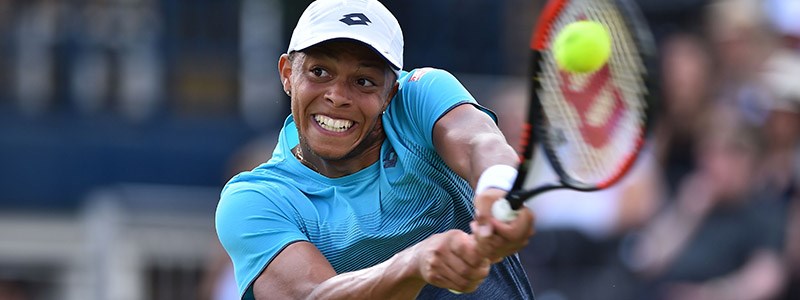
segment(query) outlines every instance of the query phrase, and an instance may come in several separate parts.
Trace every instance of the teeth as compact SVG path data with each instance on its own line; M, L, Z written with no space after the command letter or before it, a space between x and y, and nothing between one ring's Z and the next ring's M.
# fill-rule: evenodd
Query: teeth
M327 130L335 132L342 132L347 130L353 125L353 121L348 120L336 119L331 118L323 115L315 115L314 118L320 126Z

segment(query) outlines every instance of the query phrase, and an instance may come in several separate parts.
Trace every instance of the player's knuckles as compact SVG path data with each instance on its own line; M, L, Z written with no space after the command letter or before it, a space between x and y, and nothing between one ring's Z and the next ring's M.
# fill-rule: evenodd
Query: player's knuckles
M457 275L461 278L466 281L471 281L478 280L486 276L482 266L470 266L465 264L463 265L453 267Z
M474 237L466 235L462 238L454 239L450 245L450 249L452 254L466 261L471 263L478 259L479 255L478 247L478 243Z
M442 280L453 286L456 290L463 291L467 289L471 285L473 281L478 279L473 279L475 270L470 269L457 266L451 266L453 271L446 274L449 276L444 276L444 272L442 275Z
M491 248L494 249L501 248L508 244L511 241L499 235L494 235L489 238L487 238L485 243Z
M448 276L448 272L442 268L432 267L426 274L424 278L426 282L442 287L447 287L452 288L453 280L452 275Z
M426 257L425 256L424 262L425 266L424 269L430 273L436 272L436 270L440 269L445 265L444 263L444 259L441 255L437 255L436 252L432 252L431 254Z
M461 252L455 254L461 261L465 266L472 268L480 266L484 255L482 255L480 250L475 247L470 247L470 249L465 249Z
M477 289L478 286L482 283L486 276L477 276L473 273L470 273L470 276L463 276L454 281L454 284L457 285L457 290L464 292L471 292Z
M449 233L448 238L447 244L449 248L454 250L457 249L462 249L463 247L467 247L474 242L474 238L467 233L463 231L459 230L451 230L447 232Z
M425 278L428 283L436 286L443 287L448 287L448 285L451 285L446 278L446 277L441 274L436 273L432 273L426 278Z
M432 246L430 250L433 255L439 257L444 257L451 254L454 250L459 248L463 243L463 232L459 233L455 231L449 231L447 237L440 242Z
M491 264L483 264L477 267L473 267L459 275L465 278L472 282L479 282L485 279L489 274L491 268Z

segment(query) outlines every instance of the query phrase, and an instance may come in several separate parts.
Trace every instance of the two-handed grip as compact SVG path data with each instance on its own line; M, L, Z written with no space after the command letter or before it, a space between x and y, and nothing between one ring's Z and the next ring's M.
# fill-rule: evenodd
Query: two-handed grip
M514 220L518 216L519 212L513 209L509 201L505 199L499 199L493 203L491 210L493 217L504 222L510 222Z
M495 218L504 222L510 222L514 220L519 215L518 211L514 210L508 200L504 199L499 199L493 203L492 208L492 214ZM450 292L456 294L462 294L461 292L451 289L449 289Z

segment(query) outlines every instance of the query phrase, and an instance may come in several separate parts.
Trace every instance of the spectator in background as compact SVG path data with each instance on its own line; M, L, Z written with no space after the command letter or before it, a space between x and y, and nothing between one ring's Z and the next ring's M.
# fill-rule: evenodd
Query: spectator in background
M634 298L637 281L623 265L619 257L626 258L625 236L642 228L673 191L680 179L694 168L694 155L691 150L699 124L695 123L707 108L714 88L712 80L715 71L709 48L701 36L693 31L664 32L661 54L663 103L656 121L653 138L643 152L631 173L621 182L607 190L589 193L566 191L554 191L539 196L531 205L537 215L536 225L538 232L529 245L520 255L528 273L537 278L533 282L537 295L546 298L551 296L572 299L623 299ZM533 164L540 169L539 178L555 177L547 168L547 163L541 159ZM500 109L501 113L516 116L512 109ZM513 132L513 129L504 128L504 132ZM519 124L524 116L518 116Z
M764 126L764 135L767 139L767 150L765 162L759 177L765 181L765 190L775 191L782 195L783 201L789 201L792 193L798 190L797 182L800 178L800 173L798 169L800 134L800 53L792 50L787 45L775 51L770 57L765 65L762 75L763 85L770 91L771 99L765 109L768 113Z
M680 32L666 37L662 45L662 76L662 107L659 112L654 129L655 155L658 162L663 169L668 194L672 194L680 180L695 167L693 148L694 136L698 129L700 117L707 109L711 95L714 90L712 81L715 73L710 51L700 35L694 33Z
M553 191L540 195L528 205L537 213L536 223L537 233L526 248L520 251L520 258L529 274L535 278L532 282L536 295L544 299L629 299L636 288L635 281L619 260L618 249L625 236L630 232L641 228L661 204L663 186L658 167L654 158L651 147L646 147L632 170L620 182L605 190L593 192L580 192L564 190ZM546 161L540 155L534 163L539 181L556 180Z
M768 112L765 108L770 100L770 94L759 78L765 63L777 44L777 36L770 30L765 13L763 2L759 0L716 0L708 8L708 29L714 48L714 53L719 63L719 68L716 99L724 104L735 106L742 115L745 121L759 127L764 125Z
M787 240L785 252L789 281L786 285L786 289L783 293L783 299L789 300L796 299L800 299L800 200L796 197L790 207L788 223L786 233Z
M787 246L784 252L793 284L787 286L786 299L800 299L800 234L800 152L798 147L800 138L800 99L800 93L796 93L790 101L783 98L776 99L778 103L773 106L764 128L764 134L768 140L765 161L757 178L763 181L761 191L770 201L763 204L775 207L776 214L765 215L765 220L770 221L787 231L780 231L780 236L787 238Z
M792 49L793 44L787 43L771 56L766 66L763 78L774 99L768 108L769 114L763 129L767 148L765 161L757 178L763 181L761 190L773 200L768 204L779 207L780 214L765 217L787 228L783 235L786 239L785 258L787 263L790 279L782 299L800 299L800 86L797 81L800 77L800 53Z
M778 213L774 211L764 211L765 207L758 205L761 195L755 193L757 183L750 177L757 171L762 159L762 145L757 130L742 120L740 114L733 109L723 106L713 111L698 138L697 167L681 184L675 200L662 211L643 232L634 249L634 266L648 284L642 295L644 299L768 299L776 297L783 285L785 278L780 255L781 243L776 233L781 230L772 223L763 221L763 214Z

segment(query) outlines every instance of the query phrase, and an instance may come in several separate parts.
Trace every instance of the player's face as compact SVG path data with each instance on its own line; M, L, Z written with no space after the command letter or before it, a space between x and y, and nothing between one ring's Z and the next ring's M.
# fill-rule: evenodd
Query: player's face
M354 42L338 41L324 43L295 54L291 60L281 58L281 74L284 81L284 88L290 91L292 96L291 109L301 140L301 145L305 152L327 162L376 158L385 135L380 122L381 117L395 91L395 76L384 60L368 47ZM283 65L290 64L288 71Z

